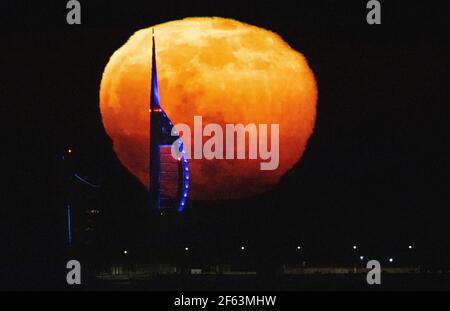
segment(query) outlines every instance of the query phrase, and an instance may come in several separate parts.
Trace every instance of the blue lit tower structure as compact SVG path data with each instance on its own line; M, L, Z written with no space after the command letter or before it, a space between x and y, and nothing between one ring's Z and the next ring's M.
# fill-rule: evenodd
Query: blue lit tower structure
M189 183L189 172L187 160L183 145L171 121L163 109L160 105L156 61L156 51L154 33L152 36L152 68L151 83L150 106L150 125L149 164L150 198L150 208L154 211L162 212L163 209L174 210L179 212L183 211L187 199ZM176 159L171 155L172 144L176 149Z
M70 147L61 153L61 173L62 197L66 212L66 222L67 242L70 249L74 246L78 247L91 245L97 235L97 221L100 211L96 206L98 197L98 190L102 184L89 181L81 175L79 171L86 164L77 157L74 156L74 150Z

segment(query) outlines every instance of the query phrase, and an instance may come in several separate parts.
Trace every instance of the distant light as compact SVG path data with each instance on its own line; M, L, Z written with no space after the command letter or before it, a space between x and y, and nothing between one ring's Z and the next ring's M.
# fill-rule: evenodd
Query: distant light
M71 154L72 153L72 149L68 149L68 153Z
M411 245L409 245L408 248L411 249L414 247Z
M185 247L185 251L189 251L189 248L187 247Z
M355 246L354 244L353 249L356 250L357 248L356 244Z
M301 246L297 246L297 249L300 250L301 248Z
M241 246L241 250L245 250L245 247L243 246Z
M364 256L360 256L360 260L363 260L364 258Z
M129 252L126 250L124 250L123 253L126 254Z
M392 263L394 261L393 258L389 258L389 262Z

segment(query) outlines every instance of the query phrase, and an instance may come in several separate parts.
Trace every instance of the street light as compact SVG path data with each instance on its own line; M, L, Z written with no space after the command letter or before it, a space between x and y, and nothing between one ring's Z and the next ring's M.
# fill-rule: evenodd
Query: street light
M393 258L389 258L389 262L391 263L395 260Z
M357 246L355 244L353 247L354 250L357 250Z
M123 253L126 254L129 252L126 250L124 250Z
M360 256L360 260L363 260L364 258L364 256Z

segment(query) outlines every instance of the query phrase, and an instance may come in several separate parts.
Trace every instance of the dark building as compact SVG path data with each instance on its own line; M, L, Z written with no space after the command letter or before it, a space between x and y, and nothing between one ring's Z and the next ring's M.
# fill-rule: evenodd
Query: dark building
M68 248L85 248L93 245L98 237L97 232L99 226L100 208L101 205L99 193L100 185L98 181L88 180L82 173L81 165L86 165L79 163L80 159L75 155L75 151L69 148L61 155L62 171L62 203L64 207L66 239Z

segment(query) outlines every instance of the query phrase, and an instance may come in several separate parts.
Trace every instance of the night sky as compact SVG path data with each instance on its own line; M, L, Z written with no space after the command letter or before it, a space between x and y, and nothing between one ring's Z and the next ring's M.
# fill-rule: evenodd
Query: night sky
M448 260L449 251L448 174L448 41L445 9L411 1L382 1L382 25L367 26L365 1L257 1L118 1L82 1L82 26L66 25L65 2L46 4L37 1L19 4L12 1L2 6L2 57L4 64L2 90L3 103L17 120L4 111L8 147L4 166L13 174L4 180L8 197L1 207L1 244L6 246L2 260L27 265L46 261L49 254L56 254L64 240L64 208L61 204L62 188L58 178L60 153L69 145L78 153L82 169L104 183L97 201L105 215L105 227L109 237L122 246L141 235L146 231L145 190L119 163L101 123L98 94L102 72L110 57L135 31L155 24L191 16L216 16L232 18L274 31L294 48L305 55L317 79L319 94L317 124L301 162L287 173L277 189L263 196L247 200L201 204L193 202L177 232L183 239L174 243L204 246L227 245L232 248L243 243L254 249L274 248L287 249L301 243L320 261L329 262L343 254L342 249L355 243L363 245L375 255L393 253L411 243L421 248L426 260Z

